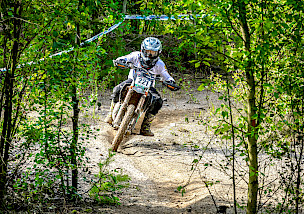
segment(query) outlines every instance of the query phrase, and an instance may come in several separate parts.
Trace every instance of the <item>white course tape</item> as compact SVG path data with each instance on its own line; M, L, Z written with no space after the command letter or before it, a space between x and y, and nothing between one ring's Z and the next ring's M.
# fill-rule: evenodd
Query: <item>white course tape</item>
M151 15L147 16L135 15L125 15L124 20L112 26L106 30L96 35L91 38L84 41L85 42L80 43L80 46L84 46L83 45L91 42L108 33L112 31L118 27L125 19L129 19L146 20L174 20L178 19L183 20L191 20L195 18L193 17L201 17L200 15L194 15L196 16L190 15L179 15L176 17L172 15L173 16L161 15ZM73 46L72 48L57 53L49 56L51 58L55 56L58 56L64 54L62 53L67 53L73 50L74 48ZM6 71L6 68L0 68L0 72ZM36 63L32 61L32 62L25 63L29 65L34 64ZM41 59L39 59L39 61L43 61L45 59L43 58ZM20 65L17 67L19 68L22 66ZM26 64L22 64L23 67ZM207 15L203 15L205 16L201 16L204 17Z

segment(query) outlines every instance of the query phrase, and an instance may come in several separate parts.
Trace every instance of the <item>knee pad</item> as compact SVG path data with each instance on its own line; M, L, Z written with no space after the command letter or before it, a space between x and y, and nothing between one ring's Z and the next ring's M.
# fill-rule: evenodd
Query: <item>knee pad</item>
M152 103L148 111L150 113L154 115L156 115L161 108L163 104L163 100L160 98L156 99L152 102Z
M119 97L120 91L121 90L119 84L117 87L116 85L113 89L113 94L111 95L113 99L113 100L115 103L119 101Z

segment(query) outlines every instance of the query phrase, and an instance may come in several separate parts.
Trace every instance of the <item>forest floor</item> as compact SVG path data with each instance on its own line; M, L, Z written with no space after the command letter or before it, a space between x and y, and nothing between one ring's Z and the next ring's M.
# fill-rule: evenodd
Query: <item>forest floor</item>
M220 148L216 148L212 142L220 142L206 127L203 123L210 116L209 107L221 105L216 95L208 91L199 91L190 88L174 92L167 91L160 88L159 90L166 101L153 122L151 130L155 133L155 137L148 137L135 134L130 135L122 144L114 157L114 161L109 166L110 170L120 169L131 178L130 186L119 194L120 205L105 207L94 207L94 213L120 213L124 214L157 213L216 213L221 208L227 208L227 213L233 213L233 192L231 174L217 167L225 158L225 152ZM95 113L96 120L91 124L91 128L96 131L96 139L90 142L86 147L87 155L90 159L90 169L93 175L99 172L98 163L104 161L108 155L108 151L116 132L110 125L103 122L110 105L109 90L98 100L102 105ZM245 203L247 191L247 186L244 180L239 179L236 191L239 204ZM179 186L185 187L184 194L177 190ZM192 165L198 160L197 165ZM238 212L243 213L243 209Z

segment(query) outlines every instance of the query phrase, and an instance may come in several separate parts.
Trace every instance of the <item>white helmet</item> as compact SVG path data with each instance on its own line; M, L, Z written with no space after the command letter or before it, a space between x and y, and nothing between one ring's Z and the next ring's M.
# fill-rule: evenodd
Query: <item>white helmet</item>
M149 37L145 39L144 39L141 45L141 63L144 68L149 69L153 67L155 65L159 58L159 56L162 50L162 45L159 39L158 39L154 37Z

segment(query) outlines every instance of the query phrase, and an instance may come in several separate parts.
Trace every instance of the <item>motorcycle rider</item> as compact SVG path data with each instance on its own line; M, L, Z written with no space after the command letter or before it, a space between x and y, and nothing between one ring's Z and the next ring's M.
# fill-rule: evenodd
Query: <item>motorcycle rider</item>
M153 37L149 37L144 39L141 45L141 51L136 51L124 56L120 57L113 61L115 66L119 66L120 64L124 64L133 63L136 67L140 67L144 68L153 74L161 76L169 89L175 91L181 88L175 84L175 80L170 76L164 63L159 57L162 50L162 45L159 39ZM158 112L162 107L163 101L158 91L154 87L155 81L150 89L152 97L152 102L147 111L146 112L140 131L140 134L146 136L154 136L150 128L153 120ZM112 112L115 105L119 100L119 95L121 90L125 84L131 84L134 77L134 70L131 65L131 68L127 80L121 83L114 87L112 97L113 97L109 114L104 121L112 125Z

